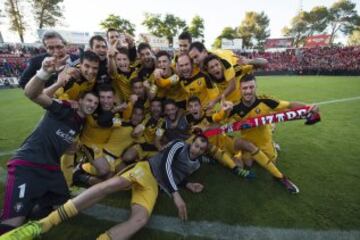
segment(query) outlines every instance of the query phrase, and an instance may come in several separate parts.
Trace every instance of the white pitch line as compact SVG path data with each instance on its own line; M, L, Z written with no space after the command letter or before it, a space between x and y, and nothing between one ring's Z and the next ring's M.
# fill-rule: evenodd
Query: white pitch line
M9 151L1 152L0 150L0 157L4 156L8 156L13 154L15 151L16 150L11 150L13 151Z
M152 229L171 233L175 233L185 237L195 236L218 240L231 240L235 239L240 240L299 240L307 239L316 240L356 240L360 239L360 231L355 230L345 231L336 230L320 231L304 229L284 229L278 228L262 227L230 225L218 222L198 221L191 221L183 222L176 217L172 217L157 215L152 215L150 220L146 227ZM97 204L92 207L82 212L85 214L100 220L105 220L119 223L125 221L129 215L129 210L111 207L101 204ZM6 178L6 170L0 167L0 182L5 182Z
M358 97L345 98L341 99L337 99L325 101L320 102L316 103L313 103L319 105L323 105L335 103L344 102L359 100L360 100L360 96L356 96Z

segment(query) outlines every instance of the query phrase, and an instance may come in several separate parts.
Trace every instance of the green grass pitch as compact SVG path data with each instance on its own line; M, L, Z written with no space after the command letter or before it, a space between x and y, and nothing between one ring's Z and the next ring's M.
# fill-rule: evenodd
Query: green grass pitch
M195 195L182 190L182 195L187 203L190 221L214 221L233 225L301 229L330 230L360 230L360 100L351 101L320 105L322 121L314 126L305 126L302 121L298 121L278 124L275 133L275 141L281 145L281 150L278 164L279 168L297 184L301 191L299 195L290 195L263 169L255 167L257 178L253 181L246 181L235 176L219 165L206 165L191 178L205 184L205 192ZM313 76L303 77L276 76L272 77L258 77L258 92L286 100L312 103L360 96L360 77L322 77ZM25 98L21 89L0 90L0 154L17 148L39 120L43 110ZM112 222L102 221L82 215L44 235L43 239L92 239L112 226ZM172 200L162 193L153 214L176 217L177 212ZM147 229L143 229L133 239L184 239L183 236ZM130 193L117 193L105 199L102 203L116 207L129 208ZM0 166L4 167L9 156L1 156ZM0 196L3 197L4 186L0 186ZM192 236L185 239L200 239Z

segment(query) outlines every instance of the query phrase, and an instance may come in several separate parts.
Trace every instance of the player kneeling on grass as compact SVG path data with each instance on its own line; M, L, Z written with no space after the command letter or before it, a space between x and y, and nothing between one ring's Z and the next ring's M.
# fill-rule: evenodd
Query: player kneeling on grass
M7 181L0 227L0 234L20 225L28 218L34 216L35 210L37 210L36 217L43 217L53 210L53 206L63 204L69 197L69 192L63 175L60 169L60 157L74 142L82 127L86 116L92 114L98 106L98 96L91 92L86 92L80 97L78 109L73 109L70 103L65 101L54 100L43 92L45 83L56 70L56 59L52 58L45 58L42 63L42 67L32 79L27 84L25 88L25 95L30 99L47 110L43 118L35 129L16 152L14 156L8 161L8 176Z
M241 130L241 138L237 138L235 141L235 149L244 151L242 158L246 165L251 166L251 163L254 159L259 165L263 167L270 173L291 193L299 193L299 188L291 181L274 165L277 158L277 153L273 143L271 125L267 124L259 127ZM278 100L264 96L258 96L256 93L256 80L254 75L245 75L241 80L241 100L238 104L234 105L230 102L223 101L222 105L223 111L218 112L218 118L223 119L227 117L235 119L235 121L244 120L255 117L274 112L284 111L282 110L297 108L306 106L307 105L297 102L291 102ZM310 113L318 113L319 109L315 104L309 109Z
M200 167L199 159L206 151L209 143L207 138L203 135L199 135L194 138L192 143L188 144L183 141L174 141L156 155L147 161L138 162L117 175L86 190L76 197L70 200L47 216L47 217L35 222L30 222L0 237L0 240L19 239L32 239L48 231L53 227L70 218L76 215L81 211L92 206L111 193L132 188L131 213L128 220L111 228L97 238L101 240L108 239L128 239L145 225L149 219L156 201L158 193L158 186L167 193L171 194L178 211L179 218L183 220L187 220L187 207L178 190L178 185L185 185L187 189L195 193L203 191L203 184L186 182L186 178Z

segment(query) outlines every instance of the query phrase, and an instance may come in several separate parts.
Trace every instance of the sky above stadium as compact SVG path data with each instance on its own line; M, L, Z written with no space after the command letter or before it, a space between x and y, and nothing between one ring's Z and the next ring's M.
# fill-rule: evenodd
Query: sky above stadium
M246 11L254 11L259 12L264 11L270 19L270 27L271 37L281 37L281 29L290 23L291 18L296 15L300 8L307 11L316 6L322 5L330 7L336 0L255 0L248 1L242 0L223 0L219 1L201 0L153 0L151 1L139 0L65 0L64 5L65 11L62 26L55 27L58 29L76 31L86 31L93 32L102 30L98 24L110 14L120 15L122 17L129 20L136 25L136 34L147 32L146 28L141 25L145 12L156 13L171 13L185 20L189 24L191 20L195 15L199 15L204 19L205 25L205 41L207 46L211 46L215 39L221 32L223 28L228 26L233 27L239 26L244 16ZM0 29L6 42L19 42L18 36L8 30L7 18L2 18L0 21L5 23L0 25ZM25 38L25 42L32 42L36 40L36 33L35 24L30 17L25 21L29 24ZM353 0L357 5L356 9L360 14L360 0ZM0 6L3 7L5 0L0 0Z

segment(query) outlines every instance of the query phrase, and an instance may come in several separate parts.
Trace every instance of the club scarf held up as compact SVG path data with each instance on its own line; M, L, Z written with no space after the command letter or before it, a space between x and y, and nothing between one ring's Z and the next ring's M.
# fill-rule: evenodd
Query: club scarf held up
M250 118L232 123L226 124L218 128L210 129L203 132L206 137L209 137L225 133L229 133L242 130L243 129L248 129L274 123L290 121L295 120L306 119L305 125L311 125L316 123L320 121L320 113L309 113L311 106L306 106L304 107L296 108L280 112L258 116L253 118Z

